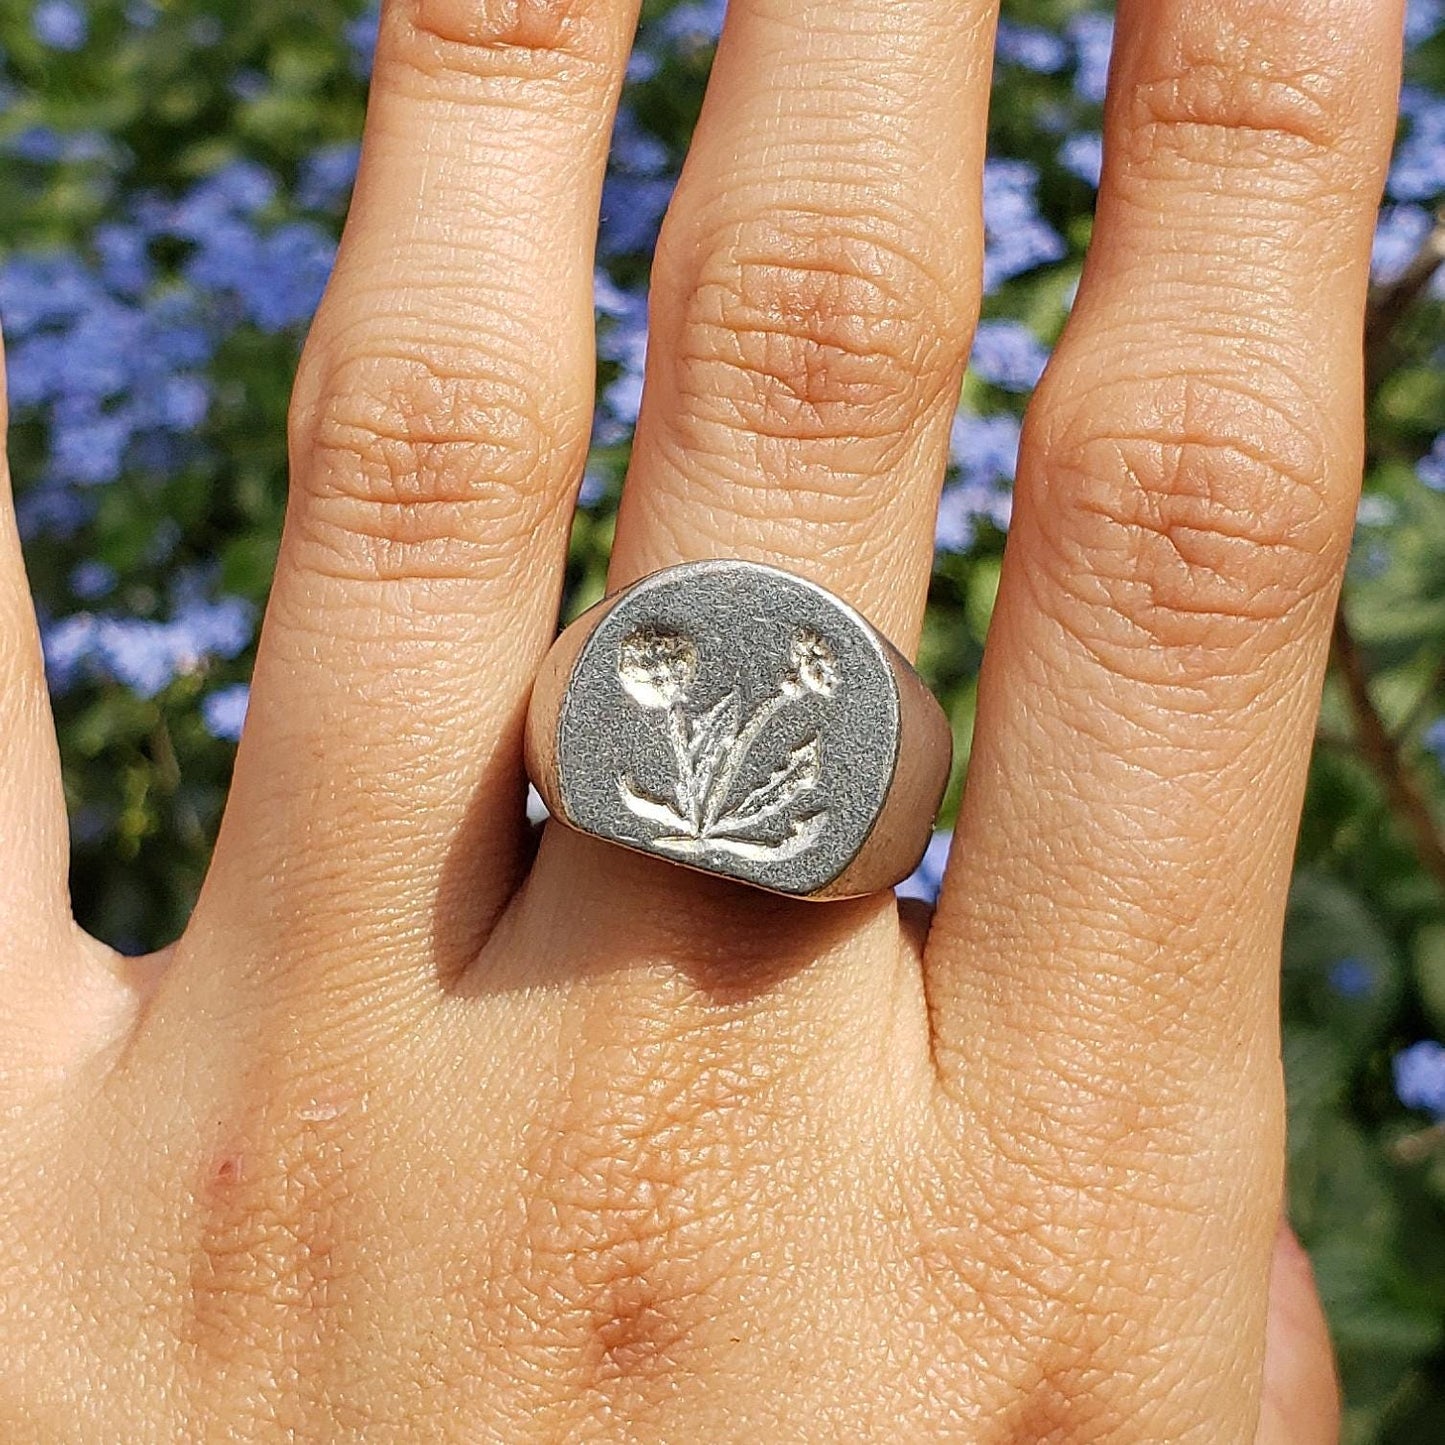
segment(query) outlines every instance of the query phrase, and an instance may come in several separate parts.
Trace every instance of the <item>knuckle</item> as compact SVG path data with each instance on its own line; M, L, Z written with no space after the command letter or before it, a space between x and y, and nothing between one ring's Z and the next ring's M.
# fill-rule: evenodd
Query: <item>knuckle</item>
M677 380L684 414L704 451L717 433L818 447L842 442L886 453L902 446L922 415L947 395L966 348L973 319L959 288L946 283L900 226L867 227L830 217L747 222L706 250L690 272L687 304L681 309ZM670 234L664 243L667 253L676 255L678 240Z
M1192 656L1206 676L1245 646L1273 646L1297 632L1298 615L1332 591L1350 535L1347 499L1330 485L1329 430L1262 396L1258 383L1195 375L1091 389L1044 422L1035 462L1020 474L1042 545L1037 585L1048 585L1064 622L1096 651L1129 658L1127 672L1148 664L1174 675Z
M562 506L585 449L585 418L549 413L538 399L545 391L519 376L475 370L455 374L413 357L366 356L324 368L319 386L298 383L297 395L317 398L292 410L291 435L296 474L302 478L300 518L306 536L321 547L327 569L372 580L427 575L479 575L502 563Z
M1237 160L1255 162L1264 154L1277 166L1300 162L1314 175L1326 160L1337 169L1340 149L1352 132L1353 67L1339 62L1323 67L1319 64L1323 29L1317 7L1300 7L1277 0L1247 0L1228 23L1196 11L1162 28L1175 37L1167 52L1151 56L1140 62L1124 95L1127 159L1154 174L1177 166L1228 165Z
M737 1108L749 1086L735 1066L698 1069L661 1041L630 1061L615 1056L608 1080L582 1083L572 1105L549 1127L540 1124L524 1166L529 1198L522 1269L531 1303L523 1312L561 1344L568 1371L600 1412L645 1410L671 1395L705 1355L703 1340L727 1308L727 1298L748 1268L731 1198L749 1172L717 1119Z
M194 1371L201 1375L277 1365L297 1380L324 1364L337 1343L339 1289L346 1276L347 1222L357 1209L361 1182L348 1141L348 1104L343 1095L297 1098L280 1090L247 1098L201 1163L184 1275L183 1316L178 1334Z
M608 5L603 0L409 0L401 8L403 29L402 58L417 70L434 75L449 74L475 78L514 78L520 80L561 80L600 57L606 47Z

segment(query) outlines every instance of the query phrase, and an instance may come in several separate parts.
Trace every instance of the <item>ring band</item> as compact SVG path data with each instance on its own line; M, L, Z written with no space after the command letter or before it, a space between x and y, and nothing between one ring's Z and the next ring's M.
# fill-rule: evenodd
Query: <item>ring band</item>
M816 584L767 565L725 559L680 565L653 574L597 604L563 632L542 664L529 707L526 741L527 772L553 816L581 832L682 865L794 897L819 900L863 895L894 885L914 871L927 845L949 773L953 740L943 710L905 658L855 610Z

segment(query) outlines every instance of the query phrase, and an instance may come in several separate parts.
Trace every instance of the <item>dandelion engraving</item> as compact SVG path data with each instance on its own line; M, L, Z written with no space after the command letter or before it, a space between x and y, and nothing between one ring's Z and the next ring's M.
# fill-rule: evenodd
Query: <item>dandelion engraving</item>
M644 793L629 775L619 774L617 781L622 801L633 815L666 830L651 841L653 847L680 857L722 852L754 861L782 861L802 854L817 844L828 821L826 809L802 814L796 806L818 785L821 771L820 739L815 731L789 752L764 780L739 798L733 797L742 768L773 720L788 704L810 694L830 698L842 683L837 657L827 640L811 629L799 628L792 638L785 670L773 692L744 719L742 698L736 687L707 709L697 713L689 707L689 691L697 679L701 658L695 643L683 634L644 628L628 633L619 646L618 675L623 689L641 708L666 714L666 738L671 750L675 779L671 800Z

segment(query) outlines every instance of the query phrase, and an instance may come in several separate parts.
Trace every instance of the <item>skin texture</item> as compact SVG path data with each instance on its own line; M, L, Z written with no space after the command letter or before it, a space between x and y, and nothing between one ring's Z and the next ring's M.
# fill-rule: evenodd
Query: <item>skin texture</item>
M296 383L292 501L232 795L212 869L187 934L158 958L126 962L75 932L65 895L66 831L56 751L12 516L0 546L0 1437L17 1442L228 1440L1330 1442L1338 1419L1328 1347L1305 1259L1281 1226L1282 1117L1275 992L1282 908L1322 666L1361 468L1360 335L1373 213L1392 135L1401 14L1396 0L1123 0L1097 229L1073 318L1032 407L953 865L932 923L885 897L814 907L772 899L548 828L538 850L524 823L520 736L530 681L551 638L592 393L591 253L606 139L635 16L627 0L397 0L385 12L360 180L339 263ZM835 589L909 650L918 639L948 427L980 294L979 188L994 13L984 0L733 0L702 122L658 252L648 384L612 562L617 584L678 560L735 554L787 566Z

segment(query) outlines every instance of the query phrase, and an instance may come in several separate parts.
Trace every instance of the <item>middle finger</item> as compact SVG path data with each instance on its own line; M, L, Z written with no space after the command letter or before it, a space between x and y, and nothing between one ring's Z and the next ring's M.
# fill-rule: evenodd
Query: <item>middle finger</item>
M770 562L807 575L845 596L906 651L916 642L931 564L936 502L963 363L977 310L981 253L981 179L995 0L941 6L926 0L733 0L698 129L659 247L654 274L647 385L611 563L614 586L675 562L730 556Z

